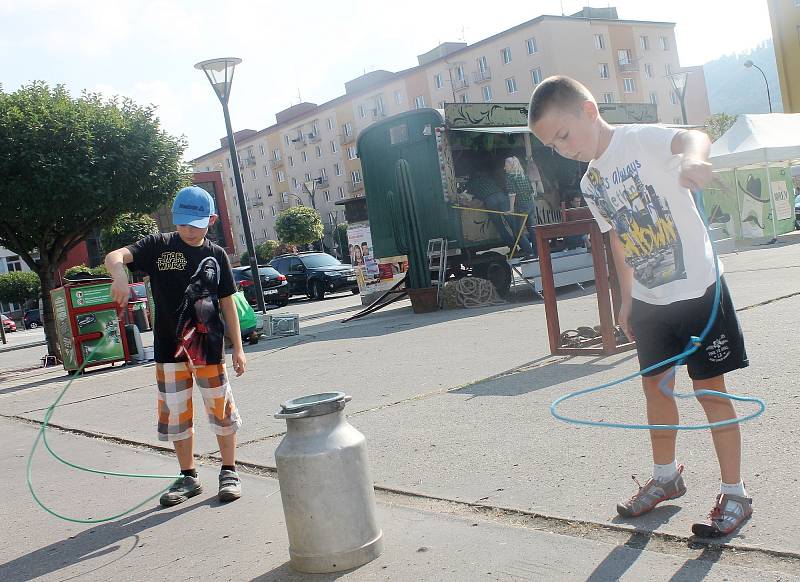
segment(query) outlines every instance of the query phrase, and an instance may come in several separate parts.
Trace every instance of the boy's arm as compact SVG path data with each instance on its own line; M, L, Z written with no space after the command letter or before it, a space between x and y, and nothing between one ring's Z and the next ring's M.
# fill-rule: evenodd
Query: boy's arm
M226 330L233 345L233 350L232 357L233 367L237 377L242 375L246 369L246 357L243 350L241 332L233 296L230 295L220 299L220 303L226 326Z
M113 280L111 290L112 298L123 308L127 305L130 291L128 280L128 272L124 265L133 262L133 256L131 252L127 247L123 247L107 254L105 258L105 265Z
M618 316L619 323L628 339L634 340L635 338L629 324L629 320L632 303L633 268L628 265L624 259L625 255L623 245L616 231L612 230L610 232L611 248L621 291L621 307Z
M710 140L705 133L695 130L688 130L676 134L671 143L671 153L682 155L679 180L680 185L694 192L700 191L712 181L712 167L708 160L710 149Z

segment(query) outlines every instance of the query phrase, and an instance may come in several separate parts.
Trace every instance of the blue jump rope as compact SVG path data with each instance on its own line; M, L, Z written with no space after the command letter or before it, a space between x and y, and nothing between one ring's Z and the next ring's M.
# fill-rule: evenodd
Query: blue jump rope
M683 351L679 354L623 378L593 387L572 392L556 399L550 406L551 414L557 419L571 424L611 428L645 430L698 430L713 429L754 419L763 414L766 408L765 401L755 397L739 396L723 392L706 389L683 393L674 391L667 385L675 376L677 367L685 364L686 359L698 350L703 344L715 321L718 314L721 295L721 278L716 250L709 234L713 253L716 276L714 303L707 323L699 336L692 336ZM667 425L631 424L588 420L569 417L558 412L558 407L562 402L613 387L672 363L676 364L663 377L658 386L664 395L682 399L696 398L702 396L713 396L741 402L750 402L758 405L758 409L748 415L717 422L692 425L674 424ZM708 225L703 206L701 192L694 193L696 206L707 231Z

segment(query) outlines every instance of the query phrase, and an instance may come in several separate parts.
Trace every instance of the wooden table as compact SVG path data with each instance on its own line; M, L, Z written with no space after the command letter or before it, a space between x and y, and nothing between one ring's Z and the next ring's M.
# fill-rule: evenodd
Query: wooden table
M547 325L551 354L556 355L610 355L636 348L634 342L617 343L613 329L617 322L616 316L619 312L621 302L620 291L612 256L609 235L601 233L596 221L592 217L586 218L589 209L581 208L564 214L567 222L539 225L535 229L538 249ZM575 347L567 347L562 345L552 261L549 243L550 239L588 234L590 239L601 331L602 343L598 345Z

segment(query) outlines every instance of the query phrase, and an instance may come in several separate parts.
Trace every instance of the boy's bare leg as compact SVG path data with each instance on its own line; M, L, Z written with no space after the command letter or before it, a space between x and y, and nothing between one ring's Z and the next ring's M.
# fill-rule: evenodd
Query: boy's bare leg
M712 430L712 437L720 468L723 483L734 484L740 483L741 443L739 424L732 424L727 426L718 428ZM703 407L709 422L717 422L735 418L736 414L732 401L726 398L711 396L700 396L698 399ZM726 393L724 374L705 380L693 380L693 390L707 389Z
M231 466L235 465L236 439L236 432L229 435L217 435L217 439L220 450L220 454L222 459L222 465L227 465Z
M670 370L654 376L641 377L646 398L648 424L661 425L668 425L677 424L679 420L678 410L674 397L665 395L660 388L660 384L666 375L671 374ZM662 465L671 463L675 460L676 438L677 430L650 430L651 443L654 463ZM674 375L666 384L670 390L674 389Z
M189 470L194 468L193 447L193 434L186 439L175 441L173 443L181 470Z

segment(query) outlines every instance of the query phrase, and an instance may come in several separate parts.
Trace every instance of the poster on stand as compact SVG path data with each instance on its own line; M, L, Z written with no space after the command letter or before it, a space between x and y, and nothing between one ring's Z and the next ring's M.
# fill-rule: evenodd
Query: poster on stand
M392 287L403 277L407 267L407 260L405 256L395 257L375 258L373 249L371 232L369 226L365 224L358 224L348 226L348 243L351 260L357 275L361 295L367 295L388 290Z

